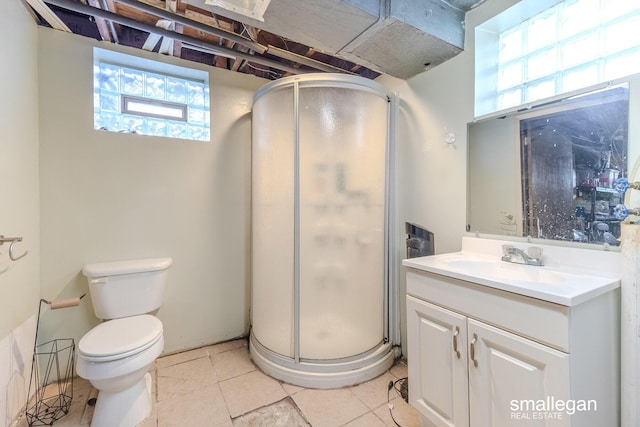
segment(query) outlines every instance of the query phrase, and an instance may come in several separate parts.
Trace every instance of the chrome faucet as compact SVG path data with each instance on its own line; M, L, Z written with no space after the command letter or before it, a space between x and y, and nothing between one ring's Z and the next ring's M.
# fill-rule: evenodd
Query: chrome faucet
M524 264L528 265L543 266L542 254L543 252L542 248L538 247L529 247L526 252L512 245L504 244L502 247L503 252L502 261Z

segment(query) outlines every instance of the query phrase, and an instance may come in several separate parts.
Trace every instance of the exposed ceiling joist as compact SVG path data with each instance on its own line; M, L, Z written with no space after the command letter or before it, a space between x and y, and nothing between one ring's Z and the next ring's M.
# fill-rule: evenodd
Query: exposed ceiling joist
M66 24L54 13L47 7L43 0L24 0L53 28L59 30L67 32L72 32Z
M112 35L111 26L112 24L108 21L101 18L96 18L96 25L101 36L104 41L112 41ZM101 8L101 0L88 0L88 4L92 6L97 8ZM114 36L116 33L114 30L113 32Z
M189 44L209 50L215 54L219 53L227 57L240 58L280 70L296 74L308 72L276 61L244 53L221 46L213 45L196 38L166 30L162 28L140 22L114 13L99 9L70 0L47 0L48 3L77 12L100 17L139 30L169 38L173 38Z
M196 21L179 14L170 12L137 0L114 0L118 3L126 5L144 12L149 13L164 19L174 21L193 28L199 31L239 43L261 54L266 51L266 47L263 46L237 34Z
M113 43L157 52L218 67L271 79L308 72L337 72L360 75L372 79L385 72L397 77L407 78L423 70L426 64L437 65L461 51L463 36L462 26L466 8L476 6L486 0L341 0L268 0L263 21L240 16L230 10L206 4L206 0L24 0L39 24Z
M148 51L153 51L159 41L161 44L158 52L165 55L169 54L173 54L173 47L174 39L161 36L155 33L150 33L142 48ZM160 19L156 24L156 26L165 30L170 31L175 31L175 22L163 19Z

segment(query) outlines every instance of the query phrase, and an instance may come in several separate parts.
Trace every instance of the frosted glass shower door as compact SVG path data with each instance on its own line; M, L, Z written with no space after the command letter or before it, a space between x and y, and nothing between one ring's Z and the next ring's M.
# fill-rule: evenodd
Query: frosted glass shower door
M392 345L385 340L387 323L386 243L388 119L389 113L387 97L383 86L360 77L319 73L280 79L264 86L254 95L252 157L252 273L251 335L250 344L252 359L268 374L293 384L323 388L351 385L377 376L393 363Z
M290 88L283 88L255 101L253 113L254 125L252 155L252 248L254 255L252 259L252 302L253 333L258 340L277 353L290 357L294 356L293 340L294 322L294 180L295 164L294 160L295 128L293 109L293 93Z
M335 359L353 356L370 350L380 344L384 337L384 278L385 166L387 131L387 101L380 96L366 91L346 88L301 87L299 96L300 252L300 357L306 359Z

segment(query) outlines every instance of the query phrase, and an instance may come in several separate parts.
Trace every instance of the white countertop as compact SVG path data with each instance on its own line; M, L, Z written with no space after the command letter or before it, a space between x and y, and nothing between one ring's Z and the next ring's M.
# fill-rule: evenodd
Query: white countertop
M593 261L586 257L584 274L574 266L563 268L557 260L550 266L535 266L511 263L503 261L492 250L481 252L472 252L464 249L473 245L463 245L463 251L459 252L408 259L403 260L404 266L486 286L566 306L576 305L620 287L620 277L610 271L606 274L593 274ZM514 244L522 248L531 245ZM556 258L562 257L555 252ZM573 248L566 248L568 252Z

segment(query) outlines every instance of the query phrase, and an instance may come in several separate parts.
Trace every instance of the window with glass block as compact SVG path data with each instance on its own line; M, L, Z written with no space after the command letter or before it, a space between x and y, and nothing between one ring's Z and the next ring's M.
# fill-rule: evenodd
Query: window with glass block
M177 67L171 66L170 72L162 73L162 63L158 63L155 70L125 65L127 55L122 55L124 62L107 61L97 58L94 62L94 128L100 130L203 141L210 141L210 120L209 89L207 79L196 79L179 75L175 73Z
M640 2L625 0L565 0L507 28L501 28L508 19L501 19L499 15L494 21L499 23L482 24L476 28L476 52L481 51L485 57L476 58L476 83L479 89L476 94L476 107L480 98L483 103L480 114L503 110L621 78L640 72ZM518 15L508 10L503 13L506 17ZM478 69L478 63L482 63L482 70ZM493 94L486 92L489 86ZM515 6L524 8L522 3ZM478 47L478 39L483 45ZM533 0L522 0L526 3Z

